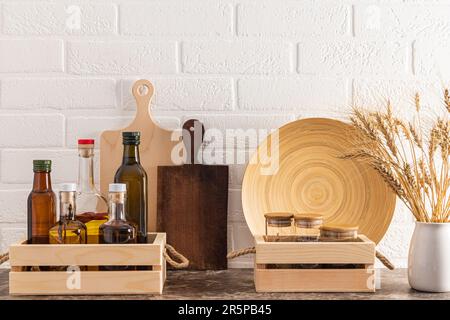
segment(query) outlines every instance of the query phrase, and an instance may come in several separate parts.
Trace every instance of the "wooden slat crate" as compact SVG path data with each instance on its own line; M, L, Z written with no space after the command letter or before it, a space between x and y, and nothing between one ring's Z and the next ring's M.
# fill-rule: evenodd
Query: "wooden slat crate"
M165 248L166 238L166 233L149 233L149 239L155 239L145 244L126 244L114 245L110 244L62 245L30 245L25 242L10 246L10 257L11 271L9 275L10 295L48 295L61 294L65 295L114 294L161 294L163 289L166 276L166 264L163 254ZM59 266L83 266L89 271L82 271L75 273L66 270L58 271L30 271L32 266L49 267L53 268ZM138 270L100 271L98 266L143 266L146 270Z
M358 241L352 242L266 242L264 236L255 236L256 253L254 274L256 291L261 292L375 292L375 243L363 235L359 235ZM319 266L313 269L301 268L294 266L300 264L315 264ZM352 268L333 268L332 264L352 265Z

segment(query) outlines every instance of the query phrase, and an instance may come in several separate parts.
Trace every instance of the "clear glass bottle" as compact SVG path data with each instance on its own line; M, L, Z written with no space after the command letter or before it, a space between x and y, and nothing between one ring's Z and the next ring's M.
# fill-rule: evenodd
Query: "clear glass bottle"
M272 212L265 214L265 225L266 241L273 242L287 241L291 241L295 234L292 226L292 222L293 214L284 212Z
M147 199L148 185L147 174L140 162L139 146L140 142L140 132L122 132L123 144L123 157L121 166L118 169L115 175L114 180L115 183L122 183L126 184L127 194L126 220L133 222L137 226L138 238L138 242L145 243L147 234L147 216L148 208Z
M115 183L109 185L109 204L110 220L100 226L100 243L107 244L114 244L137 243L137 232L136 227L133 223L126 220L126 185Z
M52 189L50 173L51 173L51 160L33 160L33 169L34 173L33 186L32 190L28 197L27 206L28 242L31 244L48 244L48 231L56 222L56 196Z
M299 241L318 241L320 233L320 228L323 223L323 216L319 214L298 214L294 216L294 223L296 230L296 235Z
M50 244L87 244L87 231L86 227L82 222L75 220L76 204L76 184L69 183L67 184L63 184L59 193L60 205L60 217L58 222L49 231L49 240Z
M108 220L107 201L96 188L94 180L94 139L78 139L79 164L77 190L77 200L76 219L84 223L86 226L88 234L88 243L99 243L99 226Z
M131 222L126 221L126 184L114 184L109 184L109 204L110 220L100 226L100 244L122 244L137 243L137 230L135 225ZM131 270L135 268L130 266L102 266L101 270Z

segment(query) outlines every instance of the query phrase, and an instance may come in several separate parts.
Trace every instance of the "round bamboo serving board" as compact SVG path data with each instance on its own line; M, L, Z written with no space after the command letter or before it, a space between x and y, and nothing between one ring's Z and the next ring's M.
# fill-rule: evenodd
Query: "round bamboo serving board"
M278 132L279 139L277 144L276 134L272 133L258 148L250 160L245 172L242 187L242 203L246 221L253 235L264 234L265 226L264 213L271 212L317 213L324 215L324 224L358 225L360 233L365 235L377 244L382 239L391 221L395 209L396 197L383 180L369 165L354 160L340 159L350 148L349 140L352 128L347 124L333 119L313 118L294 121L280 128ZM267 155L269 150L276 150L278 145L279 168L272 174L267 174ZM277 156L272 152L272 160Z

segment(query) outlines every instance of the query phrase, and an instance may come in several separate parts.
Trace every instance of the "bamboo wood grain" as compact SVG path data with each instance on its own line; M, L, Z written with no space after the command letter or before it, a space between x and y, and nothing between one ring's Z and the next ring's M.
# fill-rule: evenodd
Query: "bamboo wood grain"
M314 264L318 263L331 264L373 264L375 259L375 243L371 241L351 242L265 242L261 236L255 238L256 244L256 253L255 260L257 264L293 264L310 263Z
M348 139L352 129L349 125L336 120L316 118L293 121L278 130L279 140L273 139L276 135L272 134L260 145L250 160L244 175L242 187L242 203L246 221L253 235L264 233L265 220L264 213L281 211L297 213L316 213L324 215L324 223L359 225L359 231L377 243L382 239L391 221L395 207L396 197L379 175L369 165L353 160L344 160L340 158L349 151L351 144ZM268 169L267 154L272 148L279 151L279 161L278 170L271 175L264 174L264 168Z
M17 272L11 271L9 275L10 294L15 295L47 295L64 294L68 295L91 294L139 294L162 293L163 285L163 276L161 271L84 271L80 273L80 289L68 289L67 284L69 274L65 272Z
M102 194L107 194L109 183L113 182L115 173L120 165L122 160L123 150L121 132L126 131L141 131L141 136L140 153L142 165L146 171L148 176L148 231L155 232L156 228L157 190L157 166L162 165L173 165L171 158L171 154L172 150L179 141L172 141L172 131L161 128L154 120L149 110L149 106L154 92L154 86L147 80L142 79L135 82L132 88L132 93L136 100L137 109L135 118L130 125L120 130L110 130L102 132L100 139L100 185ZM142 95L139 90L142 86L147 87L147 93Z
M373 267L365 269L285 269L255 269L255 287L257 292L375 292L375 271Z

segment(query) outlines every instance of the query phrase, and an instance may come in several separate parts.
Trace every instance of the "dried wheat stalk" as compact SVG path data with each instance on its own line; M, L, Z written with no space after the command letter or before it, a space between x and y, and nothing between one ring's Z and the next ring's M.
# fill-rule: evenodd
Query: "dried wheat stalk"
M411 211L417 220L423 222L450 222L450 201L449 197L450 189L449 163L450 145L450 97L449 90L444 90L444 103L448 113L442 117L438 118L429 130L422 128L420 118L421 106L419 93L415 95L416 122L406 122L395 117L389 102L385 112L371 112L355 107L350 118L353 127L351 136L353 140L353 148L344 158L367 162L377 171L389 186L406 205Z

